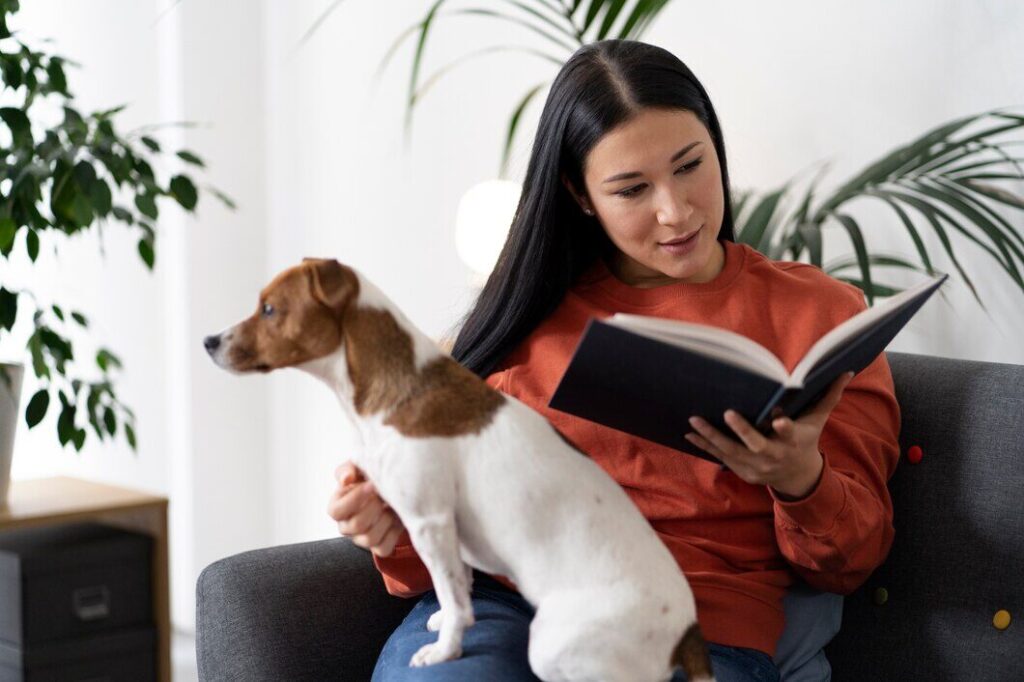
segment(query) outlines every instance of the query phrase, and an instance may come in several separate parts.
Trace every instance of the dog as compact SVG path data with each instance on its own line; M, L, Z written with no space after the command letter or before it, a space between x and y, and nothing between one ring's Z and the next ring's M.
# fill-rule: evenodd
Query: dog
M356 270L333 259L307 259L277 275L261 293L255 314L203 342L216 364L235 373L268 372L288 366L302 370L325 382L336 395L364 445L352 458L406 527L413 545L430 574L440 605L426 626L440 636L414 653L410 666L424 666L460 657L463 632L475 622L470 599L472 568L508 577L536 610L530 626L528 660L535 674L544 681L652 682L666 680L681 666L690 682L713 680L709 654L697 621L694 597L676 561L622 488L598 464L570 445L543 416L513 397L501 393L453 359L413 325L383 293Z

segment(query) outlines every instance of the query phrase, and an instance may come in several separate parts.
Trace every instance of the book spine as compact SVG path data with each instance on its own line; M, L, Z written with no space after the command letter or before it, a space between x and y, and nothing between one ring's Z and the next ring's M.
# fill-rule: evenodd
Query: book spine
M773 432L771 425L772 417L772 412L775 407L780 405L792 390L784 386L779 386L778 390L775 392L758 415L754 423L755 427L762 433L767 435Z

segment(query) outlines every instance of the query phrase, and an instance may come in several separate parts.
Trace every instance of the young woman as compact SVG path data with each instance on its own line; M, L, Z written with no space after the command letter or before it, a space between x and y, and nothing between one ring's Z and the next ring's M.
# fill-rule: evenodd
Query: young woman
M724 143L715 111L703 87L687 67L668 51L636 41L606 40L584 46L569 59L553 82L540 120L516 215L497 265L455 339L452 356L499 389L533 406L622 485L671 551L690 582L718 681L779 679L773 658L784 623L782 597L798 577L817 589L844 594L856 589L884 559L893 539L892 508L886 485L898 461L899 410L884 353L853 379L840 378L815 409L795 420L777 418L771 437L763 436L737 415L725 414L732 433L720 433L698 419L678 425L694 442L725 461L730 469L552 410L546 406L588 319L628 311L726 327L766 345L791 369L818 337L865 307L861 291L803 263L770 261L752 248L735 242ZM339 484L328 507L341 532L371 550L390 594L422 597L391 637L379 658L373 680L535 680L526 660L531 609L506 577L475 574L473 597L476 624L466 631L463 658L427 668L408 668L412 653L437 637L424 624L438 607L429 576L397 518L349 463L335 471Z

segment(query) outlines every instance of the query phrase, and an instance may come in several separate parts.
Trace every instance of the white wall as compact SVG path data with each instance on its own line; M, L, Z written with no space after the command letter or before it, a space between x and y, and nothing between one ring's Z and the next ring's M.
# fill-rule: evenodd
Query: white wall
M429 335L440 336L454 324L470 302L469 274L456 257L452 240L456 204L466 188L496 175L507 116L526 88L554 76L554 65L520 54L491 55L466 63L443 78L418 106L410 147L402 147L403 99L413 47L407 42L378 83L372 76L391 41L429 7L428 0L388 4L352 0L341 5L308 43L298 42L328 3L171 0L25 3L16 25L33 36L53 36L58 50L84 65L68 74L83 111L130 102L120 127L184 119L203 123L198 129L165 129L160 139L196 150L210 165L203 179L229 192L240 204L234 213L205 196L195 217L168 209L161 222L157 273L147 274L123 228L106 230L106 260L99 257L94 236L64 244L60 263L45 253L36 269L17 264L10 280L82 309L93 318L94 338L121 354L126 368L118 393L138 413L140 448L136 458L121 441L101 448L92 440L80 455L57 448L53 418L17 440L15 479L64 473L142 487L171 495L174 618L181 627L191 627L193 583L203 565L248 548L335 536L325 510L333 469L352 449L338 410L324 387L294 371L243 379L216 370L201 351L200 339L251 312L258 290L274 273L306 256L333 256L353 264L379 284ZM671 3L645 38L674 52L696 72L713 98L723 128L734 187L772 189L826 158L834 162L821 189L833 188L879 156L953 117L1015 104L1024 112L1024 88L1015 66L1024 63L1024 9L1016 2L762 2L696 3ZM1024 294L976 248L960 239L956 247L991 312L983 313L957 277L948 287L948 302L932 302L893 343L892 350L1024 364ZM542 44L540 40L492 20L457 17L439 22L427 50L424 75L484 44ZM872 248L914 254L911 243L888 210L863 200L850 206ZM511 177L521 180L542 96L527 111ZM849 248L845 236L835 232L825 244L834 255ZM932 237L929 249L939 267L952 268ZM23 339L0 346L1 356L18 355ZM898 272L887 281L899 285L912 281Z

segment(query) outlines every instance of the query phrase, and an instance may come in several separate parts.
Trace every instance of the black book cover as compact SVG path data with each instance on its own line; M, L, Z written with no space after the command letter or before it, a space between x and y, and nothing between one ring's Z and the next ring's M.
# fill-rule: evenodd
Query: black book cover
M720 431L739 440L722 418L726 409L734 409L764 433L770 433L773 408L778 406L787 417L795 418L814 405L843 372L862 370L876 358L944 280L945 275L917 295L820 359L808 374L802 388L786 388L778 381L705 355L594 318L588 322L568 366L550 400L549 407L593 421L722 465L721 461L685 439L692 430L687 420L692 416L700 416Z

